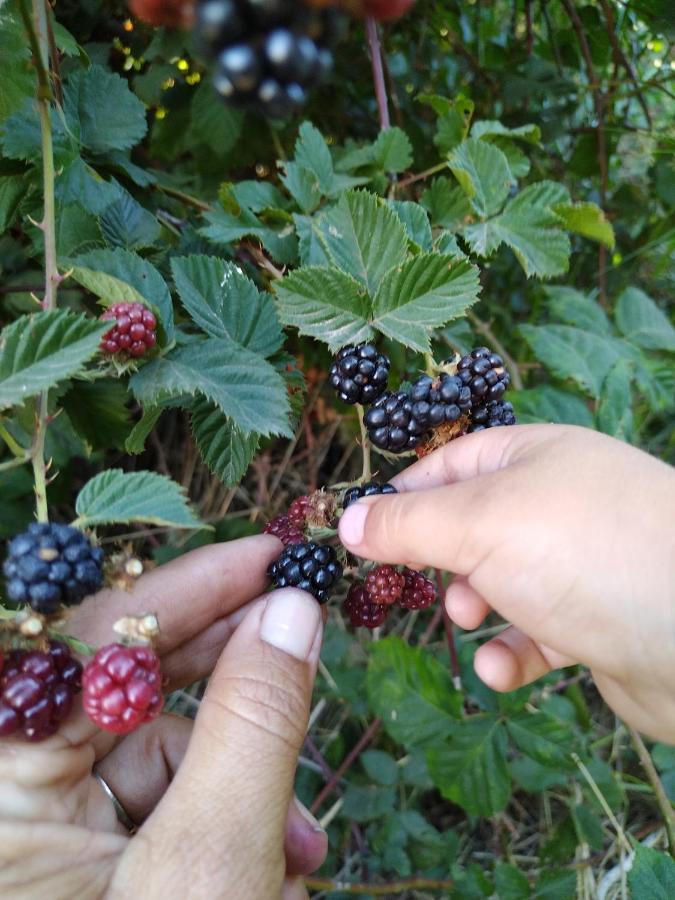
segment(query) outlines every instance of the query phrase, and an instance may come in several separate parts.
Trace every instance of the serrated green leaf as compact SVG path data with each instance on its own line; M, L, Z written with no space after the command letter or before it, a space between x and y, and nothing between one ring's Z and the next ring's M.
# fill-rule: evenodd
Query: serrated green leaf
M338 269L308 266L296 270L274 284L280 321L285 325L295 326L303 334L318 338L328 345L331 350L335 350L348 343L365 340L372 335L372 328L368 323L369 303L366 291L358 281Z
M387 271L403 262L407 248L406 230L398 217L384 201L365 191L348 191L342 195L337 205L327 212L319 224L327 251L337 267L362 283L370 293L374 294Z
M577 877L576 872L565 869L544 869L540 874L536 882L534 900L569 900L576 895Z
M144 451L146 441L156 424L164 410L162 406L148 406L143 412L141 419L134 425L125 442L125 449L127 453L134 455L140 454Z
M536 145L540 143L541 139L541 131L538 125L533 124L525 125L514 128L509 128L505 126L500 122L495 120L477 120L472 124L471 131L471 137L478 139L489 140L496 137L506 137L523 141L530 144Z
M132 427L131 413L127 406L130 397L125 383L117 379L99 379L93 382L76 381L60 401L71 422L78 433L91 448L105 450L111 448L123 449Z
M221 338L208 338L175 349L165 356L153 359L131 377L130 386L140 403L153 405L164 399L186 395L202 395L212 401L246 434L257 432L264 435L276 434L290 436L289 420L289 401L284 381L271 365L260 356L229 340Z
M283 209L286 202L280 190L273 184L269 182L249 180L245 180L232 185L232 192L240 207L248 209L255 214L271 209Z
M490 141L503 153L507 160L513 179L517 181L528 175L531 167L530 160L526 155L514 142L507 138L495 138Z
M56 224L56 242L57 254L58 258L64 258L95 249L103 244L103 240L97 219L78 204L71 204L57 209Z
M429 103L438 115L437 131L434 137L434 144L444 153L448 154L453 150L467 137L474 109L474 102L460 94L455 100L431 95L420 95L419 99Z
M125 472L120 469L108 469L91 478L80 491L76 500L77 523L79 527L92 527L105 524L139 522L180 528L195 529L206 528L189 505L184 488L166 476L147 471Z
M332 189L334 177L333 163L330 152L325 140L319 130L309 122L305 121L300 125L298 138L295 145L295 162L300 166L314 175L320 191L323 195L328 195Z
M260 292L236 265L218 258L198 255L173 259L171 265L173 278L183 303L196 323L210 336L228 338L239 344L267 358L283 344L283 337L271 296Z
M608 373L603 384L597 411L597 427L602 431L624 441L630 441L632 434L633 421L631 387L634 371L634 366L631 360L619 359Z
M411 167L413 161L412 146L410 140L403 130L397 127L391 127L381 131L373 145L373 162L386 173L400 173Z
M540 711L532 712L524 711L508 717L506 724L510 736L521 751L541 764L557 768L566 768L573 769L575 765L571 755L576 746L576 739L570 724Z
M218 477L226 486L234 486L241 480L253 458L258 446L259 438L255 432L245 436L237 427L227 420L219 408L205 400L199 400L192 406L192 429L200 454L212 473Z
M330 266L331 262L324 245L320 229L320 215L310 216L292 214L298 237L300 261L302 266Z
M19 108L3 123L0 143L4 157L31 162L41 158L41 131L36 102L31 99L26 99ZM53 107L50 111L52 138L55 167L67 166L77 155L78 147L76 136L67 130L65 120Z
M607 336L612 335L612 327L606 313L594 298L571 287L560 285L548 285L544 288L548 301L548 308L552 316L567 324Z
M443 744L427 752L427 760L432 779L442 795L474 815L490 816L504 809L510 796L511 781L506 762L507 748L506 732L499 718L490 714L477 714L461 721L452 723L449 728L449 739Z
M422 649L410 646L398 637L391 636L371 645L367 679L369 703L374 712L382 718L384 727L393 739L407 747L432 746L446 735L449 727L457 720L461 710L461 695L453 687L447 668Z
M118 199L123 191L115 181L109 182L101 178L79 155L56 177L55 188L56 198L63 204L79 203L85 210L97 216Z
M132 197L127 191L120 189L119 195L105 210L100 219L100 227L107 244L112 248L121 248L132 250L151 247L159 239L160 229L157 219Z
M77 69L66 79L64 87L64 109L71 131L78 136L81 144L96 153L104 153L110 150L126 150L138 143L145 136L147 129L145 106L130 90L126 81L115 73L110 72L98 65L92 65L89 69Z
M465 261L437 253L433 254L420 254L387 273L373 301L373 326L387 336L421 352L429 351L429 335L432 328L439 327L464 313L467 308L477 301L480 288L477 268Z
M382 785L389 786L396 784L399 780L400 769L394 758L389 754L379 750L367 750L360 754L359 759L366 773L370 779Z
M675 351L675 328L664 313L646 293L636 287L627 287L618 298L615 313L616 324L628 340L646 349Z
M0 32L2 39L3 80L0 95L0 123L19 110L27 99L34 95L37 82L34 65L32 64L30 48L23 25L16 14L12 15L5 6L0 13Z
M601 243L611 249L615 247L615 237L612 225L605 217L603 210L595 204L586 202L587 203L573 203L557 204L552 207L554 212L561 220L565 228L570 231Z
M22 316L0 332L0 409L19 404L58 383L83 371L86 362L98 352L101 336L106 328L105 324L65 310L53 310Z
M281 263L289 264L294 262L297 256L297 238L291 224L285 225L279 230L268 227L255 215L247 210L242 210L239 217L219 209L205 213L205 218L210 224L199 229L199 233L216 244L228 246L232 243L247 237L257 238L275 260Z
M542 423L574 424L585 427L592 428L594 424L593 416L584 400L576 395L548 385L543 385L536 388L515 392L510 398L515 410L517 419L520 424Z
M214 90L209 80L204 80L194 93L190 109L191 123L191 133L200 141L208 146L211 150L219 155L227 154L236 144L241 134L243 119L241 111L225 106Z
M284 170L280 177L280 179L301 210L306 213L312 213L319 205L322 198L322 193L315 173L294 162L284 162Z
M475 215L470 202L462 188L445 176L441 176L435 179L429 188L425 190L422 196L422 203L428 209L433 224L453 231L457 230L474 219Z
M501 900L529 900L531 893L529 882L526 875L514 865L501 862L495 866L494 877L495 875L495 888L496 896Z
M347 788L344 797L343 811L345 816L357 822L368 822L393 813L396 797L396 788L378 785L367 785L363 786L350 784Z
M462 142L454 151L448 161L449 167L478 214L483 218L496 214L501 210L513 181L507 159L501 151L487 142L471 138Z
M579 841L588 844L591 849L597 851L602 851L605 841L605 836L601 821L598 815L588 807L581 804L577 804L571 807L571 814Z
M427 213L423 206L414 202L389 200L389 204L396 213L406 229L409 239L425 251L431 251L433 242L432 232Z
M638 844L633 863L628 876L628 881L634 900L670 900L675 894L675 862L667 853L658 851Z

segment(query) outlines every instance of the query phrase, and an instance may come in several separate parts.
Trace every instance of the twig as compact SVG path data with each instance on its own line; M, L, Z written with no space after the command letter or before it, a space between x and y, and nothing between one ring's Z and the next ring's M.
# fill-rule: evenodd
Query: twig
M304 880L307 888L317 891L325 891L357 895L389 896L414 890L439 891L448 891L454 887L453 881L422 878L414 878L380 884L354 883L309 877Z
M484 335L493 346L495 350L504 360L511 376L514 389L519 390L523 390L523 384L517 364L501 342L494 333L489 325L478 317L475 313L467 310L467 316L475 328L480 334Z
M366 427L364 421L364 410L362 404L357 404L357 409L360 429L362 456L363 461L360 482L362 485L371 480L371 462L370 443L368 439Z
M370 53L375 91L378 108L380 131L390 128L390 122L387 93L382 62L382 51L377 22L369 16L366 20L365 27Z
M375 737L379 731L382 723L380 718L376 718L370 724L359 740L345 757L338 768L334 772L332 777L322 789L312 803L310 810L314 815L325 800L333 791L344 775L361 753Z
M634 69L622 49L616 34L616 24L614 12L608 0L600 0L600 4L603 10L607 25L607 32L613 52L615 63L622 66L626 71L636 90L636 95L644 113L647 122L650 129L652 128L652 120L650 111L644 96L641 91Z
M638 732L631 727L627 726L628 731L643 768L652 788L666 827L671 857L675 858L675 815L672 804L666 794L649 752Z

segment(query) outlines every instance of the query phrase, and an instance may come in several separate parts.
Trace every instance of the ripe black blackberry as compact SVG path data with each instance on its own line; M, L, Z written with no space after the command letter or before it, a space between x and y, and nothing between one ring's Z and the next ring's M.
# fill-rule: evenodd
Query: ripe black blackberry
M66 525L50 523L32 523L27 530L10 541L4 567L7 598L15 603L28 604L37 612L48 615L56 612L61 605L77 605L88 595L98 590L102 583L103 551L98 547L92 546L87 536L77 529Z
M327 600L330 591L342 576L342 567L333 548L309 541L287 547L268 569L268 574L276 586L280 588L292 586L308 591L322 604Z
M349 488L344 493L342 502L343 510L353 503L362 498L375 495L381 495L397 493L397 489L392 484L388 483L381 484L372 481L362 485Z
M479 347L462 357L457 365L457 375L461 380L463 384L469 387L474 405L483 404L489 401L497 400L502 396L510 381L510 377L505 368L503 358L485 347Z
M471 410L471 395L470 388L463 384L460 378L444 372L436 380L428 375L422 375L413 385L409 393L412 404L412 414L425 430L433 429L445 423L454 423L464 414Z
M412 401L408 393L400 392L387 392L368 409L363 419L368 431L368 437L377 448L394 453L399 453L414 449L421 441L427 429L427 424L419 421L414 414Z
M373 629L384 623L390 610L390 606L373 602L366 589L362 583L355 582L351 585L343 605L343 610L349 617L353 627L362 626Z
M311 9L293 0L202 0L197 3L195 29L197 38L205 53L215 59L214 87L224 100L235 106L256 108L272 118L283 118L304 104L308 93L332 67L333 61L331 49L338 36L342 18L334 9Z
M516 425L516 419L511 402L500 400L495 400L487 403L476 408L472 411L472 419L471 424L468 430L471 433L494 427Z
M389 359L370 344L363 343L356 346L350 345L340 350L329 372L330 383L336 391L340 400L348 404L360 404L369 405L378 399L386 389L390 365Z

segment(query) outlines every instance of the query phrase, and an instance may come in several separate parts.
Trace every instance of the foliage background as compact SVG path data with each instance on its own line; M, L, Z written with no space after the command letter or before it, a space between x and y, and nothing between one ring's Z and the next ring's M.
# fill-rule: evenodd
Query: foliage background
M298 493L359 476L358 422L324 387L329 350L374 324L401 380L423 367L428 332L436 359L484 342L506 353L519 420L571 422L602 429L675 463L673 329L675 223L673 24L666 1L420 1L405 20L382 29L393 130L381 136L363 27L353 21L338 51L334 77L314 96L305 117L279 126L226 110L216 101L189 33L144 27L120 4L65 1L55 7L59 106L52 113L56 175L56 232L61 308L91 318L105 304L138 296L160 312L162 355L129 377L80 363L67 343L69 363L30 393L52 386L46 454L58 475L48 490L51 509L86 524L116 523L102 537L109 545L132 539L135 550L160 562L201 543L254 533ZM309 734L298 774L298 792L329 828L330 857L312 885L316 896L560 897L672 897L664 818L675 793L675 751L659 744L639 763L643 748L602 703L584 671L569 670L511 695L498 696L477 682L470 665L477 643L500 626L491 619L478 635L452 628L438 613L409 614L375 635L348 632L336 605L331 612ZM43 291L42 170L34 69L16 5L0 5L0 296L5 334L3 379L12 376L6 336ZM421 332L412 327L420 309L401 323L376 296L385 269L405 260L420 276L451 257L453 276L435 281L438 298ZM152 469L177 481L211 530L198 530L178 488L166 489L164 506L140 528L142 498L157 492L144 476L116 485L126 504L134 493L137 516L111 513L95 474L117 469L129 474ZM382 273L367 263L360 284L353 257L337 260L327 241L334 219L381 229ZM0 470L0 533L8 537L32 518L33 482L28 466ZM11 391L2 398L3 461L12 461L12 444L29 447L37 401L19 402ZM172 699L191 715L202 687ZM91 324L77 339L95 349L99 331ZM363 283L374 300L361 315ZM395 464L379 459L381 474L391 476ZM279 274L304 265L277 285Z

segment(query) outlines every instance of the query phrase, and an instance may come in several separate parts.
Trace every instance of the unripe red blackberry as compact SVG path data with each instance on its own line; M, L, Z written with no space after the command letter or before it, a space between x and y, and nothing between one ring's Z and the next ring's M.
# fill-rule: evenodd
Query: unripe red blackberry
M370 441L380 449L395 453L400 453L414 449L421 441L427 428L414 416L412 400L406 392L394 392L386 392L365 412L364 419Z
M509 401L497 400L486 403L472 410L471 423L468 432L477 432L489 428L501 426L508 426L516 424L516 419L512 405Z
M288 515L280 515L271 520L264 526L263 533L271 534L279 538L285 546L301 543L305 541L304 531L291 523Z
M399 605L403 608L411 610L415 610L424 609L432 605L436 600L437 596L436 589L433 583L421 573L407 568L405 568L403 573L405 582L402 594L399 600Z
M100 317L101 321L114 320L115 324L110 330L103 335L101 343L101 350L108 354L123 357L141 358L156 344L156 328L157 322L153 313L141 303L120 303L110 306Z
M303 495L294 499L289 506L287 514L291 524L298 528L303 529L306 525L311 506L311 497L308 495Z
M160 664L158 657L149 646L127 646L120 644L112 644L100 649L85 667L82 677L83 697L83 706L89 718L101 729L116 734L127 734L156 717L161 711L163 703Z
M369 571L365 580L365 587L371 601L376 604L391 605L400 600L405 584L405 577L390 565L379 565Z
M472 401L474 406L501 398L510 381L510 377L505 368L502 357L485 347L479 347L462 357L457 365L457 375L461 380L463 384L469 387Z
M340 350L329 372L329 379L340 400L348 404L356 404L369 405L378 399L386 389L390 365L389 359L370 344L363 343L356 346L350 345Z
M268 569L268 573L276 587L297 587L310 593L322 604L327 600L330 591L342 576L342 566L338 560L335 551L332 547L319 545L310 541L287 547L279 557Z
M391 494L397 493L397 489L392 484L388 483L381 484L372 481L363 485L351 487L345 491L342 502L343 510L346 510L348 506L360 499L369 496Z
M373 629L383 624L389 613L390 606L383 604L374 603L370 597L363 583L353 583L350 587L346 598L343 604L343 610L349 617L353 628L362 626Z
M20 731L28 740L36 742L45 739L56 732L71 710L74 695L79 692L82 670L81 664L73 657L66 645L52 640L48 652L33 650L13 650L6 655L0 674L0 737L5 737Z

